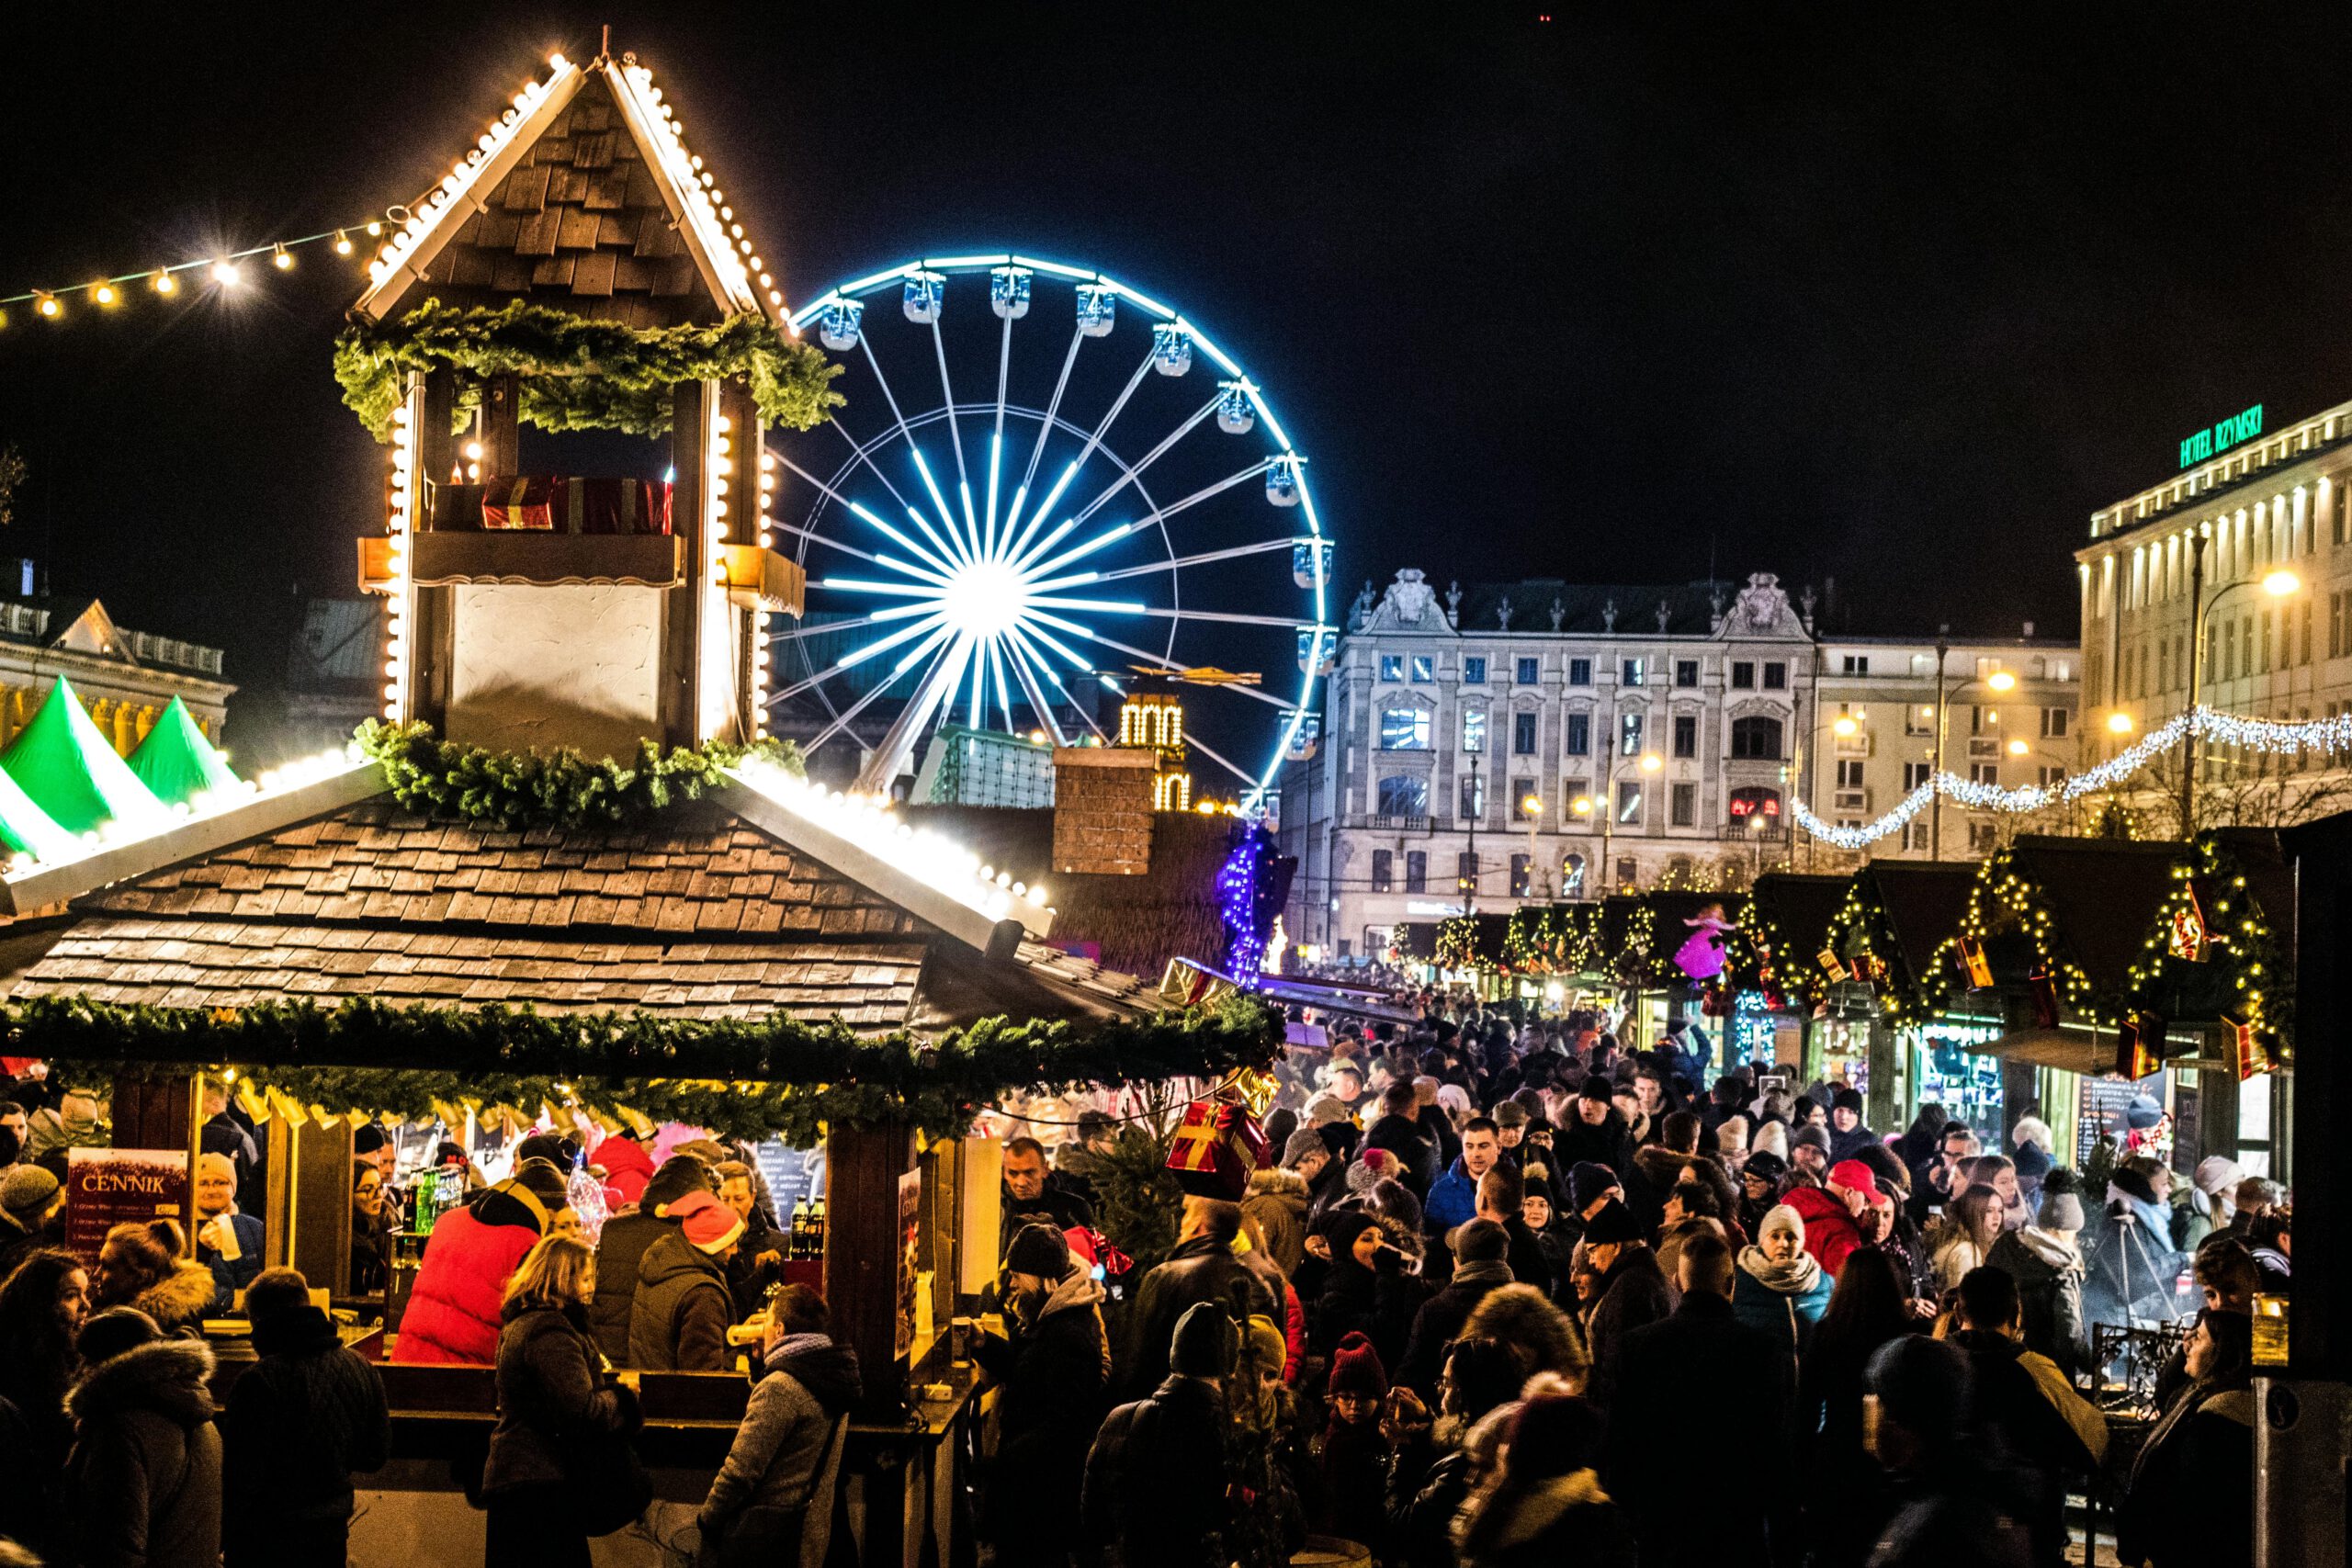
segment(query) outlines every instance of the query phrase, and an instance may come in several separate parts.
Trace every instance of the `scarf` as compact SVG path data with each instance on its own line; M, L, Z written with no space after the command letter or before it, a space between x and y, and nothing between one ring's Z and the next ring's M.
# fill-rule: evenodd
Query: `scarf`
M2041 1261L2064 1272L2081 1274L2086 1271L2086 1266L2072 1232L2052 1231L2030 1225L2016 1233L2018 1241Z
M1453 1282L1474 1284L1481 1283L1510 1284L1515 1280L1507 1260L1487 1259L1458 1265L1453 1275Z
M1817 1288L1822 1273L1818 1260L1810 1253L1800 1248L1792 1258L1781 1261L1770 1259L1757 1246L1749 1245L1742 1248L1736 1258L1739 1269L1767 1288L1782 1294L1804 1294Z

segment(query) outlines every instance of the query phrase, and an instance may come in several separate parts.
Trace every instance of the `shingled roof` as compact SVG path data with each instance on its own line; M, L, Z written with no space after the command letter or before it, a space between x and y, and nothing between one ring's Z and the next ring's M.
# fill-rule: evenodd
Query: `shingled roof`
M627 56L575 66L560 62L546 83L530 85L435 194L420 202L417 231L396 236L356 311L380 321L425 294L457 306L496 305L521 298L639 328L714 321L734 312L757 311L781 321L782 297L770 279L753 280L759 259L714 177L683 145L674 118L643 66Z
M991 961L877 893L817 862L711 799L674 806L638 827L499 830L424 818L380 796L93 891L72 904L73 922L16 976L11 996L85 995L101 1001L187 1008L242 1007L267 1000L368 997L398 1004L528 1005L543 1011L639 1010L681 1017L838 1016L860 1030L940 1029L998 1012L1052 1017L1130 1010L1148 1002L1137 981L1024 942L1011 962Z

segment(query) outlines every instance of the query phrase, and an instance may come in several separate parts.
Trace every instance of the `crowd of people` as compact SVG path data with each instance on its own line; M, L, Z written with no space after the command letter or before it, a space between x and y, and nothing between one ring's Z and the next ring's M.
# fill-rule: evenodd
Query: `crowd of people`
M1736 1066L1716 1072L1706 1034L1679 1021L1649 1050L1628 1051L1593 1014L1517 1021L1470 1004L1432 1007L1416 1028L1339 1029L1328 1056L1286 1066L1288 1107L1268 1117L1269 1157L1238 1202L1188 1198L1175 1249L1108 1301L1057 1237L1085 1231L1088 1164L1111 1134L1100 1121L1052 1153L1024 1138L1007 1147L1004 1209L1015 1267L1008 1347L991 1367L1024 1419L979 1479L1001 1562L1104 1562L1157 1568L1227 1560L1253 1532L1356 1541L1389 1568L1537 1564L2057 1564L2070 1549L2067 1504L2104 1465L2118 1486L2124 1563L2246 1563L2251 1556L2253 1298L2291 1289L2291 1214L2276 1185L2207 1159L2177 1195L2135 1109L2102 1148L2103 1185L2053 1160L2048 1127L2027 1115L1996 1148L1931 1104L1900 1134L1868 1127L1863 1095L1836 1080L1798 1091ZM2178 1320L2191 1326L2156 1387L2160 1414L2131 1457L2110 1459L2089 1325Z
M1177 1568L1283 1561L1315 1537L1356 1543L1384 1568L1660 1567L1709 1561L1832 1568L2057 1564L2069 1550L2067 1499L2104 1465L2119 1480L2120 1562L2165 1568L2251 1561L2253 1307L2292 1288L2291 1212L2278 1186L2208 1159L2177 1183L2133 1111L2094 1179L2054 1160L2048 1128L2026 1116L1997 1147L1930 1105L1899 1135L1867 1126L1864 1097L1839 1081L1793 1089L1715 1062L1704 1032L1678 1023L1647 1050L1627 1050L1595 1014L1518 1021L1461 1002L1288 1059L1262 1161L1235 1197L1183 1197L1171 1242L1120 1234L1106 1173L1132 1131L1091 1110L1052 1145L1024 1133L1003 1141L999 1276L967 1348L988 1400L962 1498L985 1563ZM593 1217L579 1212L586 1157L569 1139L537 1132L434 1224L393 1340L394 1362L494 1367L498 1416L477 1465L458 1465L498 1568L589 1562L589 1540L640 1517L650 1499L628 1371L751 1371L748 1411L692 1523L703 1563L822 1562L837 1508L847 1421L865 1385L819 1292L782 1280L788 1245L748 1149L697 1138L659 1161L625 1136L595 1150ZM115 1227L91 1268L60 1247L57 1157L0 1160L0 1534L58 1564L343 1563L355 1488L390 1451L381 1379L345 1345L300 1273L263 1267L233 1118L214 1105L187 1234L171 1220ZM2091 1323L2190 1320L2136 1453L2110 1464ZM352 1288L389 1270L390 1160L371 1145L354 1169ZM199 1324L234 1306L249 1319L255 1361L220 1386ZM0 1106L0 1156L18 1137Z

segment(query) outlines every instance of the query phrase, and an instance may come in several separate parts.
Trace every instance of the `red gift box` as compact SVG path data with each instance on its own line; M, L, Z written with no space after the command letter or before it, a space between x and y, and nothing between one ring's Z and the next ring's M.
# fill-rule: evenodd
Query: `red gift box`
M481 518L485 529L548 531L590 535L668 535L671 531L671 485L633 479L498 476L482 486Z
M1268 1143L1259 1122L1244 1105L1197 1100L1188 1107L1165 1164L1187 1195L1238 1201L1246 1192L1250 1177L1266 1162Z

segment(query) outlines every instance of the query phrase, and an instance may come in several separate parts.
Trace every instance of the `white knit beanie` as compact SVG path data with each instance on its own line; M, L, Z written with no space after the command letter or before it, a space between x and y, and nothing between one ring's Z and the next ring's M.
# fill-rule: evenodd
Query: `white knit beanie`
M1804 1246L1804 1227L1803 1217L1796 1209L1785 1204L1779 1204L1768 1211L1758 1224L1758 1242L1777 1232L1785 1231L1794 1235L1800 1247Z

